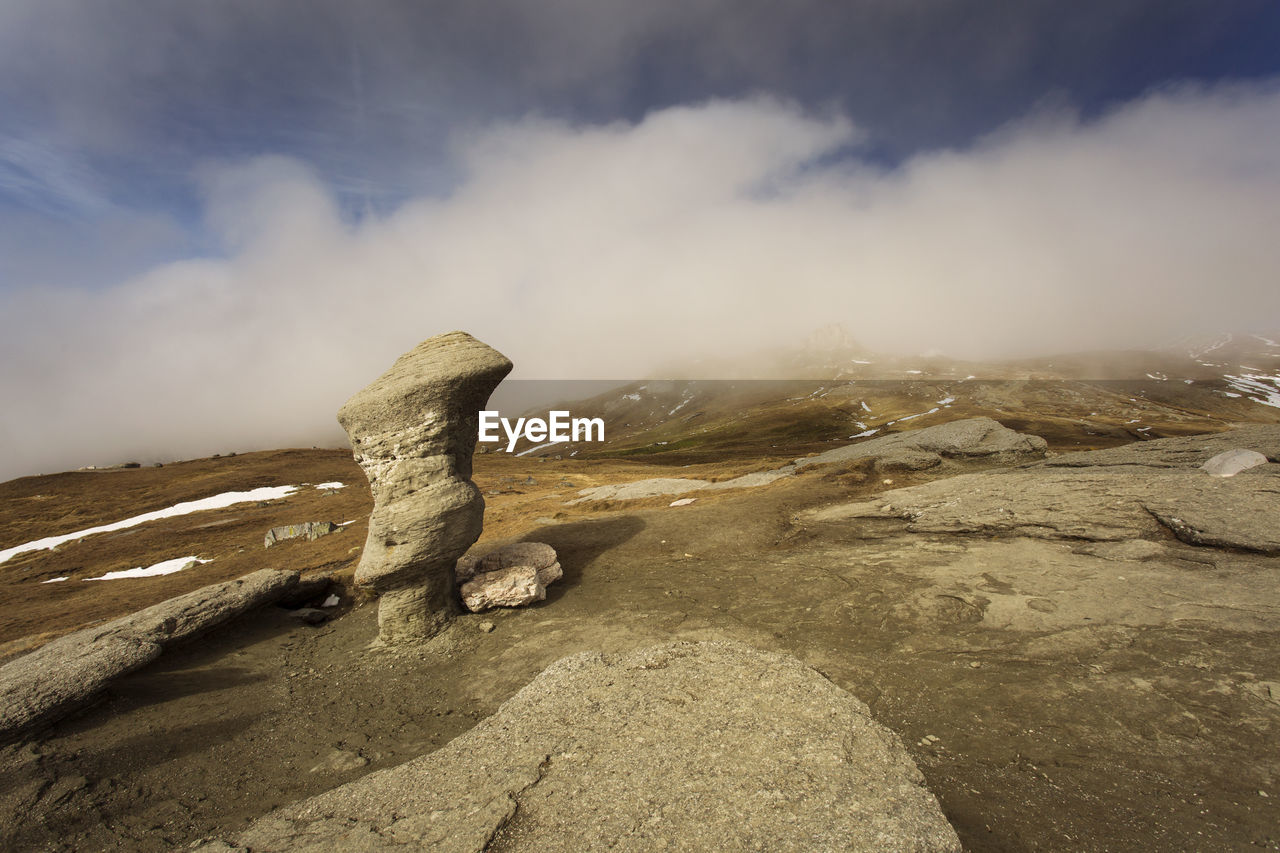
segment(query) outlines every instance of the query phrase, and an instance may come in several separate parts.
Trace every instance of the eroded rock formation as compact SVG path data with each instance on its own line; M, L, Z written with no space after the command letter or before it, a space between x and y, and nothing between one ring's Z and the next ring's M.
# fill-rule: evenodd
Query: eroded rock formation
M480 492L470 479L480 410L513 365L506 357L464 332L454 332L428 339L398 359L386 373L351 398L339 410L338 419L350 437L355 457L370 481L374 501L365 548L354 579L379 593L379 635L387 643L429 638L442 629L459 609L454 565L481 533L484 503Z

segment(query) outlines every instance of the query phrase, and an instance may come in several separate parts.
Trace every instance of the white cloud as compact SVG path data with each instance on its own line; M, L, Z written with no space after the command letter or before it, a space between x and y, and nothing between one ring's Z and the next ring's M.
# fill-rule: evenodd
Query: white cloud
M193 454L336 440L335 409L418 340L458 327L511 355L522 377L641 377L673 356L735 353L794 340L816 326L839 320L872 348L977 356L1102 346L1140 346L1194 330L1252 326L1280 313L1280 257L1274 237L1280 223L1280 89L1261 85L1158 92L1090 122L1059 114L1012 125L970 150L925 154L891 172L831 155L858 145L858 129L841 115L815 116L770 99L707 103L655 112L637 124L573 126L540 119L497 125L457 142L466 177L450 197L414 199L393 215L354 226L342 221L328 192L301 163L272 157L208 172L208 223L230 250L229 258L166 264L109 291L79 295L44 292L6 298L0 330L6 363L0 424L8 475L139 456Z

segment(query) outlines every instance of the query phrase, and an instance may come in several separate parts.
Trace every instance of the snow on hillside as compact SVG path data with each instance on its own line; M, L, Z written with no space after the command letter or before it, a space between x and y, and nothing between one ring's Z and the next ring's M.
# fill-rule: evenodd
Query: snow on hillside
M100 533L119 531L152 521L186 515L197 512L223 508L242 503L274 500L284 498L296 492L300 486L286 485L258 488L246 491L235 491L222 493L198 500L181 502L172 506L128 518L108 524L35 540L0 551L0 564L20 554L40 550L50 550L62 544ZM345 487L343 483L331 482L318 485L317 489L335 489Z

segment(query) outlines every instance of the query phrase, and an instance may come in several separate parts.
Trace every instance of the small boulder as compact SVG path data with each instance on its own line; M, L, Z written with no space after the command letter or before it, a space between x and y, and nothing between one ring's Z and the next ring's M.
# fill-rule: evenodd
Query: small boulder
M547 586L564 576L555 551L550 545L534 542L518 542L500 547L482 557L468 554L459 559L455 571L459 583L469 580L476 575L524 565L533 568L543 586Z
M539 580L537 570L530 566L513 566L508 568L476 574L460 587L464 605L472 612L479 612L500 606L513 607L520 606L545 599L545 587Z
M341 526L330 521L311 522L273 527L267 533L264 539L264 547L268 548L282 541L301 538L312 541L321 537L342 530Z
M310 773L337 774L346 774L364 767L368 765L369 761L366 757L349 750L333 749L322 761L311 768Z
M304 624L311 625L319 625L326 621L329 617L329 613L324 610L316 608L304 607L291 612L291 616Z
M1212 476L1221 477L1230 477L1244 470L1268 463L1268 459L1263 454L1253 450L1237 448L1219 453L1208 460L1200 467Z

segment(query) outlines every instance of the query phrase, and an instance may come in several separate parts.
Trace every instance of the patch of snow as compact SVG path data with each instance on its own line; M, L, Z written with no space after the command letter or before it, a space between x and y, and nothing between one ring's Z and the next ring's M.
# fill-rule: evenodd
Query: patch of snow
M61 582L69 580L69 576L60 576L40 582L45 584L50 583Z
M1150 373L1146 373L1146 376L1151 379L1159 381L1167 381L1168 377L1161 372L1159 372L1155 374Z
M328 482L315 485L315 489L323 489L334 490L344 488L346 484L334 481L336 482Z
M879 431L878 427L877 428L869 429L854 435L849 436L850 439L865 437L872 435Z
M326 608L336 607L340 602L340 597L335 594L331 594L322 602L321 607Z
M966 379L961 381L966 381L976 379L976 376L971 374L965 377L965 378Z
M871 408L865 400L860 403L864 411L869 412L871 411Z
M560 441L552 441L529 448L514 455L517 456L524 456L541 449L566 442Z
M50 550L62 544L96 534L121 530L155 520L185 515L201 511L224 508L239 503L273 500L289 496L297 491L297 486L264 487L242 492L226 492L207 498L179 503L167 508L146 513L109 524L33 541L0 551L0 564L19 554L39 550Z
M1219 392L1226 396L1232 398L1239 398L1243 395L1236 393L1223 391L1224 392Z
M1259 404L1280 408L1280 375L1272 376L1255 373L1256 374L1228 375L1224 377L1230 386Z
M683 498L674 501L669 504L669 507L676 507L689 505L696 501L696 498Z
M1183 382L1188 385L1193 384L1194 380L1188 379L1184 379Z
M1199 351L1192 351L1191 356L1198 360L1204 355L1215 350L1220 348L1233 340L1234 335L1229 333L1225 337L1208 347Z
M1274 347L1280 347L1280 343L1278 343L1263 336L1255 334L1251 336L1269 346Z
M904 371L909 374L919 375L923 373L923 370L911 369Z
M940 407L936 407L926 412L916 414L902 417L895 422L901 422L910 420L936 413L940 411Z
M85 579L89 581L101 581L119 579L157 576L175 573L211 561L192 556L188 556L166 560L148 567L139 567L127 570L121 570L107 573L101 577Z
M674 408L669 411L668 416L672 416L686 406L693 399L691 396L686 398Z
M640 393L630 393L622 396L622 399L626 399L634 401L640 401Z
M953 403L956 398L951 396L948 396L943 399L938 401L938 405L947 406Z
M873 363L872 361L866 360L855 359L851 359L849 363L855 364L859 364L864 365Z

